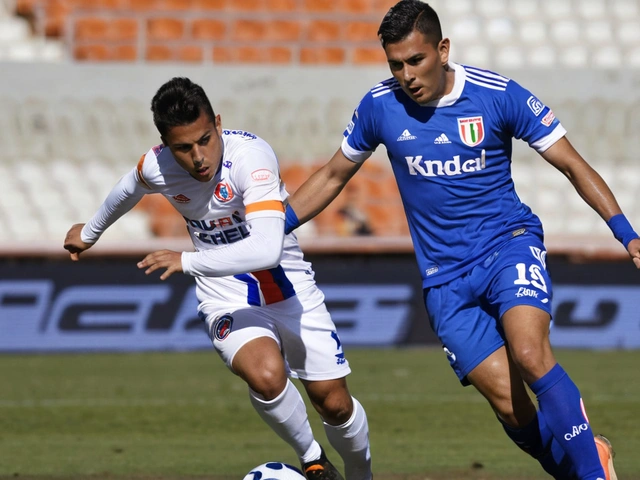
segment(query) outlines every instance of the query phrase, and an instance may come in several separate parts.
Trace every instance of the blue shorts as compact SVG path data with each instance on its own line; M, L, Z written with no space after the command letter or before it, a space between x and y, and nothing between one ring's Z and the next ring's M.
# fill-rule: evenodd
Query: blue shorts
M500 320L505 312L514 306L529 305L542 309L551 316L552 285L546 268L546 251L541 239L531 234L526 233L508 241L469 272L451 282L424 290L425 303L432 328L441 342L452 367L463 385L469 385L466 376L487 357L505 343L504 333Z

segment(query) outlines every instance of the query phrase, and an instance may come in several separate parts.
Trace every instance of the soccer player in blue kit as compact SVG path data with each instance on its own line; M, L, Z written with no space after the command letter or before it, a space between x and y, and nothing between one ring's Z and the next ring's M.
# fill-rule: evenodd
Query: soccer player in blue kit
M508 436L523 450L538 460L545 470L556 479L616 480L610 443L600 435L594 438L579 390L554 357L549 340L552 288L546 265L542 223L516 195L510 169L513 138L522 139L568 178L582 198L604 219L640 269L640 241L605 182L574 149L551 109L515 81L493 72L449 62L450 40L443 37L437 13L428 5L418 0L402 0L389 10L377 31L393 77L374 86L361 100L345 132L342 144L332 159L309 178L289 199L286 229L290 231L316 215L332 201L380 143L386 147L403 202L423 282L424 298L431 325L442 343L450 363L463 385L472 384L489 402ZM538 410L528 395L525 383L537 397Z

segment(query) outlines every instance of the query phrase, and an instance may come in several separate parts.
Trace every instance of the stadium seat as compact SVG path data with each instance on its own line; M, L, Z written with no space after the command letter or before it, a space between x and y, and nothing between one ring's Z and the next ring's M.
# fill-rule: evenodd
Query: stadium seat
M513 18L523 20L532 20L540 17L539 12L539 4L538 0L510 0L508 3L508 14Z
M541 20L536 18L529 20L530 19L522 20L517 30L521 41L525 44L535 46L539 45L543 42L547 35L547 24Z
M587 20L596 20L606 18L608 12L607 11L609 7L604 0L590 0L588 1L581 1L576 3L575 6L579 15L580 15Z
M595 46L597 46L603 43L609 43L613 41L613 34L610 22L604 19L594 20L588 22L585 27L585 34L584 36L587 41Z
M219 40L223 39L226 33L227 27L225 22L221 20L210 18L199 18L192 21L191 26L191 35L196 40Z

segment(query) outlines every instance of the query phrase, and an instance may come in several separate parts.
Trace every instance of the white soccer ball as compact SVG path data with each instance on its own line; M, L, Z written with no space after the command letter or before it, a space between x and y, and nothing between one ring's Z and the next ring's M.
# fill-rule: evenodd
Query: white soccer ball
M243 480L306 480L306 478L298 468L281 462L268 462L255 467L245 476Z

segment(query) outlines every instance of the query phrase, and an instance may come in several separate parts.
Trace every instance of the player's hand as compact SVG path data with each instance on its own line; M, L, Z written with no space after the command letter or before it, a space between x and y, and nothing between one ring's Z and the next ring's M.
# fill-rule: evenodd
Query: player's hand
M628 245L628 251L631 256L634 263L637 268L640 269L640 238L631 241Z
M74 224L66 234L64 244L64 248L70 252L70 257L72 261L78 261L80 253L90 248L93 244L86 243L81 240L81 231L84 226L83 222L79 224Z
M139 269L146 269L145 274L149 274L161 268L166 268L166 270L160 277L161 280L166 280L171 275L176 272L182 272L181 253L168 250L160 250L147 255L144 259L137 264Z

